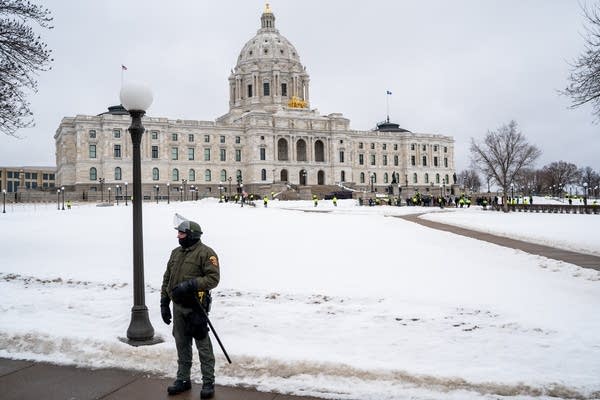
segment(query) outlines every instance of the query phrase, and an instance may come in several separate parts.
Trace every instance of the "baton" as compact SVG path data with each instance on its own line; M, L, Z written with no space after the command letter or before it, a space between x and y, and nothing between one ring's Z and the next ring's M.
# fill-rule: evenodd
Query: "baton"
M205 309L196 296L194 296L196 302L200 307L206 318L211 331L217 340L217 341L227 360L231 365L233 363L232 362L221 341L211 322Z

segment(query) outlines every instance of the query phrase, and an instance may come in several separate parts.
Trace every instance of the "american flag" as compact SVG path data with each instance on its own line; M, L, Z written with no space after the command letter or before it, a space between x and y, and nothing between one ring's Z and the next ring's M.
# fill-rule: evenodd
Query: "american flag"
M122 70L127 70L127 67L125 65L121 65Z
M388 90L386 92L387 95L392 95L392 92Z

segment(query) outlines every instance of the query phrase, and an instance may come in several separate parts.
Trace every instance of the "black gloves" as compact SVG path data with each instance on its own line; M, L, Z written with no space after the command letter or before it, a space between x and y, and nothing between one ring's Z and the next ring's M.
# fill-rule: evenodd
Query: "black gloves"
M169 297L162 297L160 303L161 312L161 316L165 324L169 325L171 322L172 316L170 308L170 301Z
M186 305L193 304L194 298L197 294L198 288L196 279L192 279L182 282L172 289L171 297L175 303L182 305Z

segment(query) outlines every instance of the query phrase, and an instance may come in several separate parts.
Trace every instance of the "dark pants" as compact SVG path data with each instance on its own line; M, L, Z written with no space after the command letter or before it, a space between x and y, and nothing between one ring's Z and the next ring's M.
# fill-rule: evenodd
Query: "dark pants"
M173 306L173 335L175 339L178 356L178 364L177 379L189 380L193 357L192 340L195 340L199 355L203 383L208 384L214 384L214 375L215 359L211 342L208 333L203 340L192 339L192 336L185 335L185 316L193 311L191 309L180 306L174 303Z

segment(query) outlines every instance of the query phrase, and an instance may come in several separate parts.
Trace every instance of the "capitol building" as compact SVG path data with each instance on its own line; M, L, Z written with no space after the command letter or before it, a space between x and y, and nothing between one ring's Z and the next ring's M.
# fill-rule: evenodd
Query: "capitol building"
M145 199L153 198L158 190L162 198L168 193L176 198L197 194L213 196L242 191L259 195L279 193L285 198L302 198L340 191L350 191L356 197L371 193L392 193L404 198L416 192L438 195L443 191L450 196L457 188L455 179L454 139L449 136L411 132L388 120L367 131L351 130L349 120L340 113L321 114L311 107L309 75L295 47L276 29L275 16L267 4L260 18L260 29L242 48L228 81L229 89L229 112L213 121L171 119L167 117L145 116L142 121L146 130L141 143L142 161L142 186ZM124 188L132 179L132 145L129 133L130 117L121 106L114 106L100 115L81 115L63 118L55 134L57 171L55 184L62 186L76 198L100 198L100 190L105 199L107 189L112 188L114 194L124 194Z

